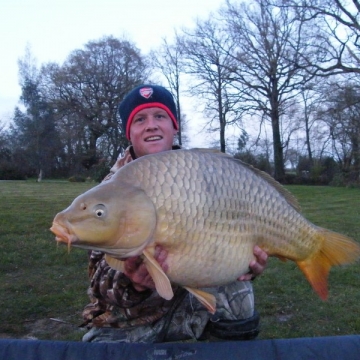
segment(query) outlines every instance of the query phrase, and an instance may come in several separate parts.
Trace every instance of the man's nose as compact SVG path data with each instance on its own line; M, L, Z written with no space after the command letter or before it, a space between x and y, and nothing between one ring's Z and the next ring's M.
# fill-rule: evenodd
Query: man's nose
M158 125L156 119L153 118L155 117L149 117L146 126L147 124L146 129L154 129L158 128Z

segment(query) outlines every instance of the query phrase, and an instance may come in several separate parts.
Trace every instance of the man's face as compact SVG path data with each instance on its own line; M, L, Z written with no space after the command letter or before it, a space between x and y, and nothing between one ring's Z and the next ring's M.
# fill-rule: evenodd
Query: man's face
M136 156L139 157L149 154L160 152L172 149L174 135L178 132L174 127L172 120L166 111L160 108L153 107L141 110L137 113L136 113L130 126L130 139Z

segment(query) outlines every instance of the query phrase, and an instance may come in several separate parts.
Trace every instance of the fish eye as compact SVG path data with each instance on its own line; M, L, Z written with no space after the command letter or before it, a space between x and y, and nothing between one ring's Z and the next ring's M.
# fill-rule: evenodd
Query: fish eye
M105 216L106 214L106 210L104 205L100 204L99 203L96 207L95 205L94 211L95 215L97 218L101 218Z
M104 214L104 210L100 209L96 210L96 214L99 218L100 217Z

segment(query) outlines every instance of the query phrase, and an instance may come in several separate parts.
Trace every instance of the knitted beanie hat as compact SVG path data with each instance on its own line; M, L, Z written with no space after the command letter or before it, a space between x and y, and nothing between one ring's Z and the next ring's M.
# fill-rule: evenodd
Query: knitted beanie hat
M158 107L166 111L172 120L175 129L178 130L177 115L176 106L172 95L168 90L161 86L155 85L142 85L135 88L128 93L120 104L119 107L119 112L122 124L123 130L128 140L130 140L130 127L134 117L137 112L143 109L153 107Z

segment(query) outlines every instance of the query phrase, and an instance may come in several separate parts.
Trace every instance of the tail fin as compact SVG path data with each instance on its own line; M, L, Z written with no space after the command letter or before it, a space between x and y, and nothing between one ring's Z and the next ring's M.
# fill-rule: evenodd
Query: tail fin
M318 252L312 256L302 261L297 261L297 264L302 271L313 288L322 300L326 300L328 296L327 278L331 267L335 265L341 265L354 262L360 257L360 244L345 236L319 227L318 239L322 244L322 246Z

